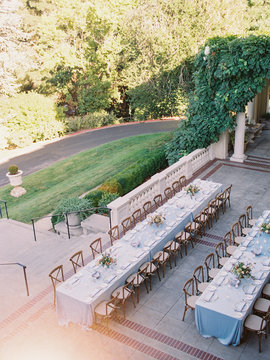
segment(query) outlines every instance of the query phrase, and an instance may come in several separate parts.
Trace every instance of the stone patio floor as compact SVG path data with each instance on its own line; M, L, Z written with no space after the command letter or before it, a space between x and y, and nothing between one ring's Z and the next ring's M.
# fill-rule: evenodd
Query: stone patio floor
M205 339L198 334L194 319L194 312L188 310L185 322L181 321L184 308L183 284L190 278L195 267L203 262L206 255L212 251L216 243L219 242L250 203L253 207L255 217L259 216L263 210L270 209L270 131L266 130L247 150L248 157L244 164L233 163L228 160L215 160L208 164L196 174L196 177L222 183L224 188L232 183L231 206L197 244L194 249L189 248L187 256L177 260L177 266L172 269L166 268L165 279L153 281L153 289L148 295L142 287L140 302L135 309L131 303L127 308L127 318L110 322L110 332L105 334L103 326L93 330L82 330L78 325L72 324L67 327L60 327L57 322L55 310L52 305L53 293L48 274L53 267L63 263L66 279L74 273L68 259L76 251L82 249L89 262L90 254L89 244L98 234L76 238L68 239L43 231L38 232L38 241L34 242L31 227L9 220L0 220L0 262L15 261L27 265L30 293L30 297L26 296L22 271L19 267L0 267L0 282L1 286L0 301L1 306L0 317L0 360L35 359L70 360L75 358L79 360L106 359L162 359L167 360L180 359L229 360L270 359L270 338L262 340L262 354L258 353L258 337L250 334L246 342L237 347L221 345L215 338ZM108 242L108 237L102 237Z

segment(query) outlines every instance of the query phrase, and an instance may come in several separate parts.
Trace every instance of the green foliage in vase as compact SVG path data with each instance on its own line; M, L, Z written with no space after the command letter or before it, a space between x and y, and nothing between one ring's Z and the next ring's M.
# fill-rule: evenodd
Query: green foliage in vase
M210 143L218 141L220 134L227 129L233 129L235 125L236 113L245 111L245 105L254 98L256 94L262 91L266 84L266 78L270 78L270 36L251 36L244 38L238 38L234 36L223 38L215 38L208 40L196 57L194 63L194 77L195 89L190 98L190 102L187 112L187 119L181 122L179 128L175 133L172 141L166 147L166 153L170 165L181 157L181 153L189 153L198 148L204 148L210 145Z
M16 175L18 172L18 166L14 164L15 165L10 165L8 169L9 174L12 175Z
M68 213L73 212L80 211L79 215L81 219L82 220L89 216L94 212L90 210L93 206L92 203L88 200L84 198L83 199L74 197L71 198L63 199L62 199L57 206L55 210L51 219L52 224L54 225L60 222L65 220L65 214Z

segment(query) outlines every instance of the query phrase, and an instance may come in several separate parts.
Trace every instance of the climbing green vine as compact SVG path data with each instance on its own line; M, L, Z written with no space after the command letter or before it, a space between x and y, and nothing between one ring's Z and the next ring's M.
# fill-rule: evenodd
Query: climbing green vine
M234 36L223 38L215 37L207 41L204 48L199 52L194 61L194 77L195 89L190 98L186 120L181 122L179 127L176 131L172 140L166 147L166 153L169 163L172 164L182 156L191 152L199 148L203 148L218 140L220 134L228 128L232 129L235 124L236 112L243 112L247 103L254 98L256 94L262 91L265 85L265 79L270 77L270 37L265 35L257 36L253 35L245 38L238 38Z

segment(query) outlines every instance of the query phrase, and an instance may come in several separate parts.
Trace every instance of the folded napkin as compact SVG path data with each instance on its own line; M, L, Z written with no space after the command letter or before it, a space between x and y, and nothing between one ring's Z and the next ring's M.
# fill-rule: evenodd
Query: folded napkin
M74 285L79 282L80 278L75 278L71 280L70 284L73 285Z
M207 301L208 303L210 301L215 293L216 292L206 292L203 296L203 300Z
M260 271L256 271L258 272L253 273L253 275L255 278L255 279L259 280L263 278L264 274L264 272Z
M222 284L225 278L225 276L220 276L216 279L215 279L214 283L218 285L219 286Z
M140 250L142 251L140 251L136 254L136 258L140 258L144 253L144 251Z
M233 266L230 262L226 262L224 266L223 267L225 270L230 271L231 270Z
M234 307L235 311L240 312L242 312L246 304L244 301L242 301L234 305Z
M101 290L100 288L96 288L94 289L89 293L89 297L93 297L97 295Z
M147 241L143 244L146 246L150 246L149 247L153 245L153 244L157 241L152 239Z
M253 285L249 285L251 286L246 287L245 292L247 294L252 295L254 292L256 288L257 287Z
M245 246L246 247L250 244L251 240L252 239L247 239L249 238L245 239L245 240L241 242L241 246Z
M159 231L156 235L158 236L162 236L166 234L167 233L163 230Z
M233 256L235 259L239 259L241 257L242 253L242 252L243 251L237 250L233 253Z
M115 274L111 274L111 275L105 278L104 281L107 283L109 283L113 281L116 277L116 275Z
M262 264L265 266L270 266L270 258L265 258L264 260L263 258Z
M125 269L131 264L129 263L125 263L121 265L121 269Z
M256 247L255 247L253 248L252 248L251 252L258 256L259 255L263 252L262 251L260 248Z

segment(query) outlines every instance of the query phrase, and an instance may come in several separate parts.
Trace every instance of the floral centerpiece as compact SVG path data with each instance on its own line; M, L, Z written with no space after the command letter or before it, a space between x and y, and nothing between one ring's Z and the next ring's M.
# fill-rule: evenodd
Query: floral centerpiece
M199 190L199 189L196 185L190 184L190 185L184 188L184 189L188 195L189 193L191 197L195 195L195 192L196 194Z
M98 262L98 264L103 265L101 266L109 268L110 265L116 262L114 258L113 260L113 257L109 254L104 253L101 258Z
M232 273L239 279L247 277L249 278L252 277L251 272L251 267L248 265L242 262L240 262L234 266L232 270Z
M261 231L266 232L264 233L270 234L270 223L263 223L261 226Z
M161 225L165 221L165 217L161 214L155 213L151 216L151 214L148 218L148 221L150 225L155 224L157 226Z

